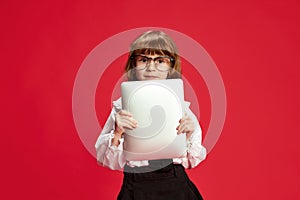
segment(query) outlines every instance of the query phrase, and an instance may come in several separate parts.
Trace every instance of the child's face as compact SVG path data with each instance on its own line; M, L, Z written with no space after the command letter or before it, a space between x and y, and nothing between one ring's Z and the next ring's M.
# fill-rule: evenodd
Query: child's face
M139 81L150 80L160 80L167 79L168 74L170 69L162 71L160 69L159 71L153 59L151 62L149 62L145 68L145 69L140 70L140 69L135 71L136 75L136 79ZM163 55L153 54L155 55L143 55L149 58L156 59L154 58L160 57Z

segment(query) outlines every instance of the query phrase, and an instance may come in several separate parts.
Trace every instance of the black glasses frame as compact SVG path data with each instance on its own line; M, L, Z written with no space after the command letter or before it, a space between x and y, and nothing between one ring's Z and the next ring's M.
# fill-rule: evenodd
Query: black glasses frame
M130 56L130 58L132 61L135 57L140 56L141 56L147 59L147 63L149 63L153 60L155 62L156 59L163 58L169 58L171 63L172 63L172 67L173 67L175 60L175 59L169 56L160 56L153 58L146 56L142 54L138 54ZM150 62L149 61L150 59Z

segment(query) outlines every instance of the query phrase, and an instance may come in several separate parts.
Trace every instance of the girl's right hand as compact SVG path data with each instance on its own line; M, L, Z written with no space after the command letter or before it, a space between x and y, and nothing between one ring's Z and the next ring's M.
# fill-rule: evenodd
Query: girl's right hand
M121 110L116 114L115 121L116 128L115 129L115 134L117 134L120 138L125 131L125 129L129 129L132 130L136 128L137 128L137 121L134 119L133 118L131 113L125 110Z

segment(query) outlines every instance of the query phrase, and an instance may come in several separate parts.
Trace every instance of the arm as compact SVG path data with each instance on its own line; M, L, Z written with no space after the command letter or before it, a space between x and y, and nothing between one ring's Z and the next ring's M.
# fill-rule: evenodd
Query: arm
M178 134L185 133L187 137L187 153L181 158L181 162L184 167L187 168L193 168L195 167L202 161L206 158L206 150L204 146L202 146L202 131L198 121L196 117L191 110L187 107L185 116L180 120L180 124L178 127Z
M125 157L124 159L123 144L124 140L123 136L125 128L132 129L136 128L137 122L132 118L132 114L126 111L121 109L121 100L113 102L114 106L106 123L95 145L97 153L97 159L98 163L111 169L115 170L119 170L123 168L126 162Z
M114 106L99 137L95 145L97 154L97 159L98 163L111 169L115 170L119 170L123 168L126 162L124 158L123 151L123 138L119 137L115 137L115 116L117 112L116 106L115 108ZM116 139L118 143L118 145L116 145L116 144Z

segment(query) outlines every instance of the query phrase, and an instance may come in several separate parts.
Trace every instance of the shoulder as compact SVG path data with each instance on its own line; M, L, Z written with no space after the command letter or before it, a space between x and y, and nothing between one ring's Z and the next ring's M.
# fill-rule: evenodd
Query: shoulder
M114 108L117 112L121 110L122 108L122 99L120 96L120 98L112 102Z

